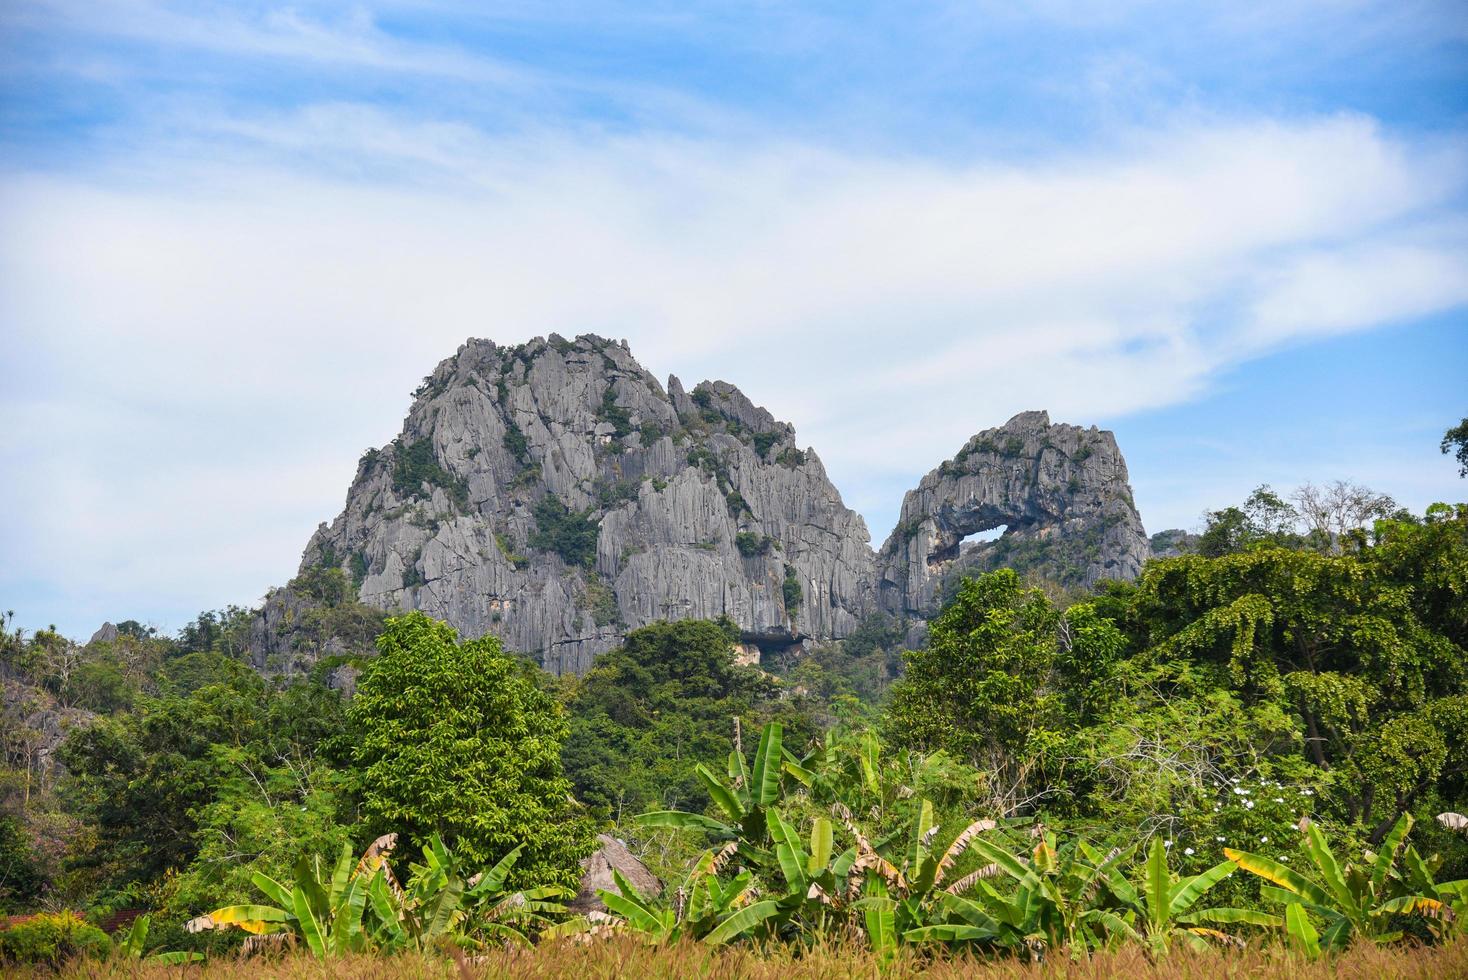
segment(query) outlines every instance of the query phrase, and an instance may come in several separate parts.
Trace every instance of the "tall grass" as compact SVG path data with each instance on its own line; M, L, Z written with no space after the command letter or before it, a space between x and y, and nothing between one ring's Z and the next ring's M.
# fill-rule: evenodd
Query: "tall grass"
M925 958L903 948L884 971L870 952L859 948L835 946L794 954L785 946L762 951L747 947L712 949L692 942L656 949L622 936L590 945L548 944L529 949L505 949L474 957L427 954L383 958L360 954L320 962L302 950L272 957L221 959L188 968L134 961L78 962L63 969L59 976L74 978L122 977L155 980L187 977L208 980L259 980L270 977L322 980L410 978L429 980L486 980L571 977L580 980L620 980L624 978L716 978L720 980L845 980L849 978L1011 978L1027 980L1123 977L1127 980L1214 980L1218 978L1264 978L1268 980L1377 980L1433 980L1468 976L1468 940L1460 939L1439 947L1377 947L1362 943L1343 955L1311 964L1276 946L1235 951L1177 952L1155 963L1138 947L1094 954L1076 962L1057 957L1037 964L953 956Z

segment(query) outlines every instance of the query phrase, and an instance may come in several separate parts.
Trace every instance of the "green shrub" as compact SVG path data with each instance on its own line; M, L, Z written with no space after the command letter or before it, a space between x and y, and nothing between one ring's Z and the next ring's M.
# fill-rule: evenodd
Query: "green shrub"
M699 409L700 416L705 422L713 424L719 422L723 416L721 412L714 406L712 395L708 389L694 391L691 395L691 399Z
M549 495L538 500L533 509L537 529L529 536L529 543L532 548L558 553L568 564L590 567L595 558L599 527L590 517L592 511L580 512L572 511L556 497Z
M297 592L318 600L330 607L336 607L355 594L346 575L339 567L316 565L307 569L290 582L290 586Z
M507 428L502 440L505 448L521 466L528 466L530 462L527 439L513 420L507 420Z
M621 618L615 592L592 573L578 604L579 607L591 613L593 620L598 627L604 627L619 622Z
M803 591L793 566L786 565L782 588L782 594L787 612L793 620L801 604L803 597Z
M370 572L370 566L365 552L358 551L353 553L350 563L352 581L355 589L359 591L365 579Z
M394 466L392 486L394 491L399 497L406 498L421 495L423 483L442 488L462 510L468 506L468 488L465 480L447 471L439 464L431 439L425 438L399 448Z
M602 509L611 509L625 502L637 500L639 489L639 483L631 480L622 480L614 481L600 480L594 485L598 504Z
M789 468L793 469L804 465L806 461L805 453L801 450L791 447L786 447L776 456L776 462Z
M610 384L604 393L600 408L599 417L603 420L613 425L615 436L620 439L630 434L632 430L630 410L620 406L616 402L616 393Z
M753 435L753 441L754 447L758 455L762 457L767 453L769 449L779 441L780 437L780 433L776 432L758 432Z
M0 814L0 912L26 906L40 893L45 881L36 850L19 816Z
M42 964L57 965L76 957L101 958L111 953L112 943L102 930L86 923L72 912L39 914L0 932L0 961L9 964Z
M698 445L689 449L685 459L690 466L696 466L711 472L717 472L719 468L719 460L707 446Z
M736 547L743 556L750 557L767 554L771 549L773 539L751 531L741 531L736 534L734 543Z
M496 533L494 537L497 547L509 563L516 569L522 569L529 564L529 558L518 554L513 549L513 545L505 535Z

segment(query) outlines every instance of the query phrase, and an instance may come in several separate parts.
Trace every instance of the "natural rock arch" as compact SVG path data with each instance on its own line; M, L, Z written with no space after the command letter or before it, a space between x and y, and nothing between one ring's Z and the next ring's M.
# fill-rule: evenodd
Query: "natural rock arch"
M940 605L945 586L964 573L1002 564L1038 573L1063 585L1088 586L1102 578L1135 578L1148 554L1147 538L1132 502L1125 462L1111 432L1052 423L1044 411L1017 414L1002 426L976 434L955 457L927 474L915 489L906 493L899 522L879 554L878 603L887 613L924 619ZM964 545L966 537L1001 526L1007 529L997 541Z

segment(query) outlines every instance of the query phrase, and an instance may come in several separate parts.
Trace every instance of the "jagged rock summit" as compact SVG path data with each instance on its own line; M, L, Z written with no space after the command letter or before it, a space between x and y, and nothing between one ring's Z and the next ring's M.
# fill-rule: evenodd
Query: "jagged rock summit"
M384 609L422 609L471 637L493 632L510 648L534 655L553 673L582 672L629 629L660 619L730 617L748 645L764 648L845 636L878 609L920 619L932 612L946 574L994 562L1016 548L1053 577L1081 582L1136 575L1148 543L1132 503L1124 464L1112 434L1050 423L1044 413L1027 413L978 436L906 496L899 529L876 554L861 516L846 507L813 451L797 447L794 431L725 382L702 382L687 392L675 376L664 387L635 361L624 344L589 335L570 341L555 335L513 347L471 339L424 380L398 438L362 457L342 515L318 529L305 549L301 568L340 567L350 576L362 602ZM965 547L964 536L1002 524L1010 529L997 543Z
M1018 414L1002 426L977 433L955 456L926 475L904 498L900 520L881 551L880 606L889 613L924 618L940 603L942 590L969 571L1008 566L1034 571L1065 586L1090 586L1102 578L1134 579L1149 555L1149 543L1133 502L1125 462L1112 432L1051 423L1047 412L1033 411ZM999 528L1005 529L998 540L966 542L967 538Z

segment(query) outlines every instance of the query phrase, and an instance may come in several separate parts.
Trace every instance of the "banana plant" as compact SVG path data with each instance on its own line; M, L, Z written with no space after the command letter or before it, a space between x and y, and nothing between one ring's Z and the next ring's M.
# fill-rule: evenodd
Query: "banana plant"
M1047 950L1066 950L1074 955L1106 944L1108 929L1098 913L1098 900L1109 877L1131 851L1114 851L1104 857L1079 839L1057 847L1055 835L1043 831L1026 859L1019 858L1000 845L979 837L970 842L973 849L991 863L996 874L1012 880L1015 891L1005 894L985 876L978 878L968 897L958 894L945 895L943 902L954 921L961 921L992 934L993 943L1028 948L1036 957Z
M125 959L138 960L147 959L152 962L175 965L204 961L205 957L202 953L194 951L166 951L147 955L147 939L150 929L151 917L145 914L137 917L126 932L116 939L116 950L118 955Z
M641 826L704 830L724 839L738 840L746 858L763 865L770 859L767 812L780 798L782 786L782 770L785 760L782 744L782 725L772 722L763 727L752 769L747 768L743 755L737 750L730 752L726 779L721 778L701 762L694 769L725 819L682 811L654 811L642 815L636 820Z
M860 887L862 897L852 904L863 912L869 942L883 959L890 959L900 943L942 943L995 942L1001 939L1002 926L978 908L965 905L962 895L984 880L1001 872L992 862L957 880L947 880L963 854L980 843L980 834L996 829L996 822L987 818L973 821L952 840L940 856L932 846L939 832L931 802L923 799L906 838L893 837L873 845L854 826L847 825L857 843L851 873L864 876L851 884Z
M1435 855L1423 859L1410 844L1402 856L1409 884L1424 895L1441 903L1441 908L1423 910L1428 918L1427 927L1440 940L1455 934L1468 934L1468 879L1439 883L1435 881L1435 875L1441 865L1441 856ZM1436 815L1437 822L1450 831L1468 834L1468 817L1456 812L1447 812Z
M377 940L385 950L427 950L447 940L466 946L480 946L487 940L529 944L531 929L550 925L552 915L564 912L564 900L570 897L569 891L554 885L507 893L503 884L522 853L518 846L487 871L466 879L461 862L435 833L423 848L423 863L410 865L410 879L403 889L394 888L387 874L374 877L366 893L378 923Z
M1100 938L1092 929L1086 913L1098 890L1099 881L1109 865L1090 861L1078 842L1058 847L1053 834L1043 831L1026 864L1021 865L987 841L979 842L981 853L986 853L1018 886L1014 896L1001 896L988 881L980 881L977 895L1001 915L1001 922L1024 944L1032 948L1083 950L1098 944Z
M727 881L720 881L719 874L722 863L734 849L726 848L720 852L705 851L695 863L684 883L674 893L679 897L675 905L643 896L614 868L613 877L617 891L598 890L598 894L609 910L621 918L622 925L650 944L663 945L685 938L698 939L709 945L722 945L754 932L781 912L776 903L768 899L756 901L752 873L744 871Z
M1413 890L1394 867L1413 822L1410 814L1402 814L1367 865L1338 862L1318 827L1310 823L1305 829L1302 850L1316 873L1313 879L1262 855L1224 848L1227 859L1270 883L1261 887L1261 896L1285 904L1282 924L1292 944L1308 956L1345 949L1356 937L1384 944L1402 939L1402 930L1394 928L1395 916L1417 914L1442 916L1442 900ZM1306 913L1312 913L1325 923L1318 932Z
M749 850L742 836L717 851L707 850L695 862L685 882L666 893L676 895L675 904L643 898L622 878L614 874L617 891L599 891L602 901L632 930L648 941L659 944L687 937L718 945L751 935L799 934L824 935L830 923L843 920L847 879L856 858L855 847L836 854L832 821L824 816L813 819L808 839L803 839L775 806L769 806L761 816L770 847L756 849L759 854L768 855L770 868L759 871L769 896L756 901L757 883L755 872L747 866L727 882L719 877L726 864L737 856L745 859Z
M871 802L881 809L890 801L885 798L880 743L874 732L866 731L855 736L833 729L802 758L797 759L786 749L783 771L802 784L809 792L813 800L824 805L835 803L865 812Z
M836 925L844 923L849 903L848 882L858 858L857 847L849 847L839 853L835 851L833 822L825 816L814 817L808 837L804 839L776 808L768 813L768 823L780 876L784 884L783 893L773 897L779 914L774 925L795 933L823 937Z
M1115 936L1146 945L1154 956L1166 955L1174 938L1181 938L1194 948L1206 948L1210 941L1236 945L1240 942L1212 925L1243 923L1276 928L1282 925L1282 918L1253 910L1230 908L1215 908L1189 911L1209 890L1238 869L1232 861L1224 861L1198 875L1176 879L1168 872L1166 847L1160 838L1154 837L1143 870L1143 881L1135 884L1126 880L1117 869L1114 862L1106 864L1103 878L1106 888L1123 906L1121 910L1097 909L1087 913Z
M293 932L319 958L368 949L370 939L362 921L372 880L383 875L388 838L380 838L359 861L354 861L350 845L345 843L335 866L326 866L319 857L298 860L291 888L260 872L251 875L255 886L276 905L253 904L223 907L191 922L192 929L234 927L256 935Z
M1404 851L1401 891L1421 896L1419 900L1411 903L1411 911L1422 915L1429 931L1441 942L1453 935L1468 933L1468 878L1439 883L1434 878L1442 863L1440 855L1423 858L1411 844ZM1405 893L1392 901L1402 903L1406 897Z

